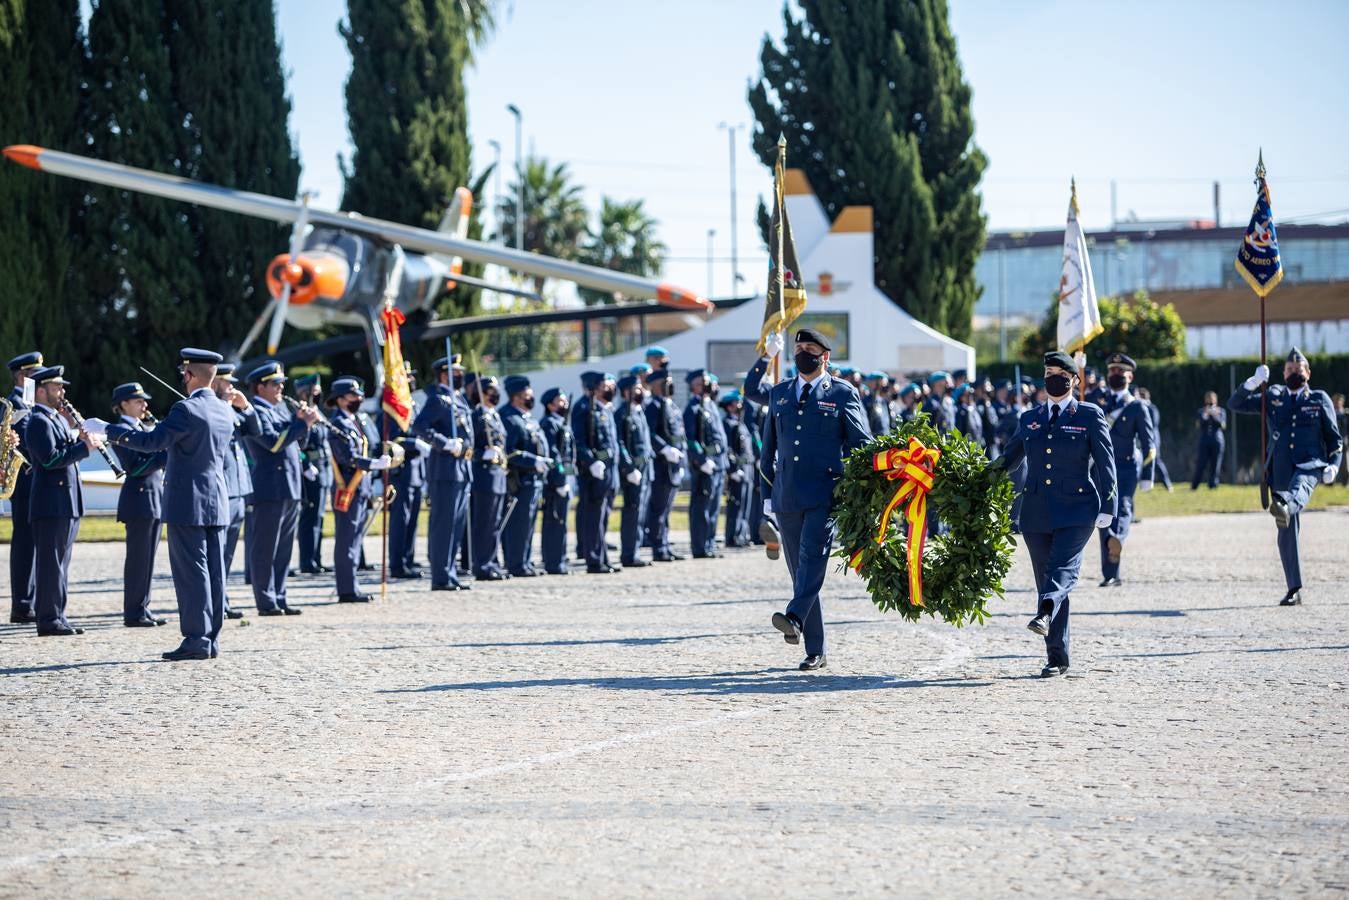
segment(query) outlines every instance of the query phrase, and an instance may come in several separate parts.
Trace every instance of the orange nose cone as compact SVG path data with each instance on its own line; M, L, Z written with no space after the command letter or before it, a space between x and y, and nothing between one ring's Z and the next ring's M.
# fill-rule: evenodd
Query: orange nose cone
M293 286L299 284L304 277L305 271L303 267L298 263L290 263L283 268L281 277Z
M4 156L13 162L40 171L41 167L39 157L42 152L42 148L32 145L10 145L3 150Z
M703 311L710 311L713 307L711 302L695 293L669 284L661 284L658 288L657 299L663 304L680 309Z

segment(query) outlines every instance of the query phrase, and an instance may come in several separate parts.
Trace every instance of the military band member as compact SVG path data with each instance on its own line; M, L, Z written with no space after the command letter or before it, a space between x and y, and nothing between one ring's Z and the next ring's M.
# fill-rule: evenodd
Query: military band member
M569 397L554 386L543 393L542 401L546 414L540 426L547 442L549 455L554 461L547 474L542 503L541 554L545 571L551 575L570 575L566 555L566 541L568 529L568 514L572 488L570 479L576 475L576 461L574 441L569 422Z
M372 596L361 591L357 582L357 569L367 505L380 488L370 473L389 470L391 463L390 456L379 453L380 444L372 441L356 415L365 396L361 381L352 377L339 377L331 383L325 403L332 408L328 441L332 458L335 531L334 570L339 603L362 603L371 601Z
M645 408L651 441L655 454L653 479L646 526L647 542L652 549L652 559L657 562L669 562L685 558L674 550L670 540L669 522L678 489L683 479L687 445L682 417L673 399L674 383L666 369L656 369L647 375L645 380L651 395L645 403Z
M238 379L235 375L236 364L222 362L216 366L216 375L212 383L212 392L229 407L234 421L234 429L223 465L229 508L224 545L224 571L227 583L246 516L246 508L252 504L252 487L251 466L244 448L244 434L257 434L259 427L256 411L249 404L240 409L230 403L237 392ZM231 608L227 587L224 602L224 616L229 619L242 619L243 611Z
M250 556L249 573L259 616L299 615L301 611L287 603L286 581L297 529L302 475L300 448L311 426L318 422L320 412L306 405L299 414L291 416L282 400L286 377L280 363L267 362L252 371L247 378L255 390L251 405L255 408L259 426L257 434L246 435L246 439L253 461L254 513L248 529L256 532L248 541Z
M764 512L775 516L780 529L793 585L792 598L784 612L774 613L771 621L789 644L798 645L804 635L806 657L798 667L806 672L827 666L825 635L820 595L828 564L835 530L831 514L834 486L843 473L843 462L851 452L871 439L864 410L855 388L826 374L832 344L816 330L805 328L796 330L794 360L799 375L770 389L769 410L760 470L766 496Z
M184 347L180 352L180 374L186 398L174 404L162 422L147 432L120 424L105 425L109 440L115 447L149 453L167 450L163 515L168 528L169 554L183 640L179 647L162 655L168 661L201 660L218 656L225 593L224 544L230 506L225 487L224 466L234 428L234 419L211 389L222 357L210 351ZM249 405L241 393L230 390L229 401L237 410Z
M70 383L63 378L64 367L57 365L32 370L28 375L35 383L35 405L26 422L24 441L34 469L28 515L34 536L36 587L36 625L39 636L66 636L82 634L84 629L73 626L65 616L71 550L84 512L79 465L102 442L100 437L85 430L74 433L75 419L64 409L65 387Z
M333 478L329 455L329 431L326 419L321 418L309 430L300 448L302 475L300 508L297 529L299 559L297 568L308 575L331 571L321 562L322 526ZM296 400L317 408L324 397L319 374L306 374L296 378L294 383Z
M615 424L618 431L619 477L624 500L620 528L620 563L625 568L649 567L649 562L638 557L648 515L654 470L652 443L644 406L646 396L645 385L637 375L629 374L616 382L621 396L616 404Z
M464 534L472 483L473 429L470 407L462 394L455 389L454 379L463 377L463 368L457 355L452 361L444 356L432 364L434 383L427 388L425 404L413 422L413 433L431 445L427 473L430 490L430 512L428 526L428 555L431 572L431 591L469 590L471 586L461 583L456 573L455 562L460 541Z
M750 510L755 468L755 454L750 430L743 417L744 405L740 391L731 390L717 400L723 416L723 429L727 437L728 463L725 491L727 499L724 543L727 548L743 548L751 545Z
M116 445L112 448L126 474L119 491L116 519L125 525L124 595L123 624L128 627L153 627L165 624L165 620L154 616L149 608L154 562L160 539L162 520L163 471L167 458L167 450L145 453ZM137 432L151 430L155 424L152 416L147 418L149 396L138 382L120 384L113 390L112 399L117 422Z
M585 393L572 408L571 423L576 448L578 475L578 501L576 515L576 529L578 543L589 574L605 574L620 571L610 563L605 537L615 492L619 483L617 432L611 408L616 388L616 380L612 374L589 371L580 376Z
M1116 352L1108 356L1106 383L1108 390L1101 398L1101 408L1108 424L1114 454L1118 496L1117 513L1109 526L1101 529L1099 537L1102 565L1102 587L1120 587L1120 560L1134 514L1134 496L1136 490L1147 492L1153 488L1156 454L1156 437L1148 408L1129 391L1136 367L1134 361L1125 354ZM1034 479L1036 473L1032 467L1029 478Z
M1343 459L1342 438L1333 406L1326 391L1310 389L1310 364L1300 350L1294 346L1285 361L1283 383L1264 386L1269 434L1263 475L1271 490L1269 510L1278 528L1277 543L1288 590L1280 601L1282 607L1302 604L1302 581L1299 552L1300 514L1306 507L1317 483L1333 484ZM1269 368L1263 364L1232 394L1227 406L1236 413L1260 414L1262 385L1269 384Z
M1031 559L1038 595L1037 614L1028 624L1029 630L1046 638L1047 662L1040 676L1051 677L1065 674L1070 666L1070 595L1078 579L1085 549L1095 529L1108 527L1116 516L1116 455L1104 414L1096 404L1078 402L1072 394L1079 370L1069 354L1056 350L1045 355L1045 381L1050 403L1021 413L1017 430L995 465L1004 469L1026 461L1029 470L1020 515L1020 530Z
M717 525L727 465L727 442L720 415L710 396L711 381L702 369L695 369L686 376L691 396L684 410L684 429L687 436L692 477L690 511L691 555L696 558L716 558L721 555L716 550Z
M1197 426L1199 433L1198 455L1192 479L1192 490L1197 490L1201 482L1206 480L1210 489L1216 489L1220 479L1225 446L1225 432L1227 424L1226 410L1218 405L1216 392L1209 391L1204 394L1203 405L1196 413Z
M396 419L382 409L375 417L375 430L382 438L387 434L389 440L400 445L404 452L404 464L390 470L389 479L395 490L394 497L389 507L389 539L390 575L400 579L418 579L423 575L415 560L416 538L427 474L427 459L432 445L412 433L411 425L405 430ZM409 364L405 363L409 392L416 389L414 373ZM415 400L412 409L414 421L417 410Z
M32 412L32 406L24 398L24 387L33 372L44 367L42 353L35 351L17 356L7 362L15 385L8 398L13 409L12 428L19 441L16 449L30 462L20 470L10 502L12 529L9 565L11 588L10 623L15 624L31 624L36 622L35 546L32 527L28 518L33 474L33 458L25 439L26 419Z
M532 387L527 377L512 374L502 382L509 402L501 408L501 419L505 432L505 448L509 469L508 486L510 511L502 534L502 552L507 570L513 577L535 577L545 574L532 563L533 537L540 499L545 488L546 476L553 464L544 435L538 422L531 413L535 403Z

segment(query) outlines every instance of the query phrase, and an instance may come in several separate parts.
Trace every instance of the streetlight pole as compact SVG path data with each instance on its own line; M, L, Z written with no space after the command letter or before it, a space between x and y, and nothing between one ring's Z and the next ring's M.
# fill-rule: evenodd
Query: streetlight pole
M517 190L515 224L515 241L516 249L523 250L523 228L525 212L524 207L524 167L521 155L522 151L522 114L519 108L514 104L507 104L507 110L515 119L515 151L517 182Z
M716 229L708 229L707 234L707 297L712 297L714 288L713 273L714 259L713 261L714 241L716 233Z
M730 175L730 228L732 275L732 297L738 293L738 284L742 280L738 268L738 247L736 223L736 175L735 154L736 132L744 128L743 124L732 125L722 121L717 128L726 130L728 135Z
M500 227L502 209L501 186L501 144L495 140L489 140L489 145L494 153L494 174L493 219L498 241L504 245L504 236Z

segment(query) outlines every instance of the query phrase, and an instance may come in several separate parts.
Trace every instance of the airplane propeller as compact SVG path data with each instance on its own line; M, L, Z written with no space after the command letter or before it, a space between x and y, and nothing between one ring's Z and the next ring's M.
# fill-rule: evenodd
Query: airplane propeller
M306 191L301 194L301 207L292 230L288 263L284 271L282 292L276 305L268 336L267 351L269 355L276 353L285 324L292 289L304 274L297 263L298 254L303 250L303 240L309 217L309 202L314 193Z

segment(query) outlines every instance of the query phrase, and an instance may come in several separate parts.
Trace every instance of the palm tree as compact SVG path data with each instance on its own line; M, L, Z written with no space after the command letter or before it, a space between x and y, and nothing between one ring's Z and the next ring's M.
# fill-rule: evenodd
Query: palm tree
M524 193L523 249L561 259L576 260L581 257L584 241L589 235L588 214L581 196L582 188L572 182L570 171L564 162L551 167L545 158L529 157L524 166ZM503 200L496 238L512 243L515 237L516 201L520 192L518 181ZM544 278L534 277L535 291L542 292Z
M598 229L592 233L584 249L582 259L589 264L639 276L651 276L661 271L668 247L656 236L657 221L646 213L641 200L618 202L604 196L599 217ZM588 305L612 302L616 299L611 293L582 288L579 293Z

